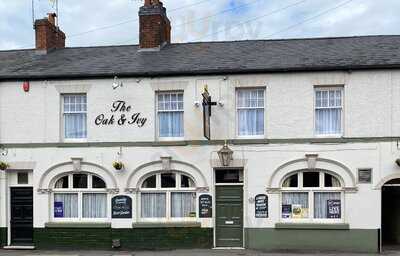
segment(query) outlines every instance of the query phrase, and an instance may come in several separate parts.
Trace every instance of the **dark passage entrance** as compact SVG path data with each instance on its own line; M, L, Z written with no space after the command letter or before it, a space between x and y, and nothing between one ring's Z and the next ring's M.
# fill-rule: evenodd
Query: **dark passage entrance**
M33 245L33 189L30 187L20 187L18 188L11 188L11 219L10 223L11 231L11 245Z

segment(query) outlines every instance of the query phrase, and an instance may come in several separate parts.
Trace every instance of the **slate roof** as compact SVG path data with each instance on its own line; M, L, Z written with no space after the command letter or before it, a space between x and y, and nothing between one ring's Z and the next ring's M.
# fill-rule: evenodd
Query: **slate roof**
M67 48L53 51L47 54L38 54L34 49L10 51L0 51L0 80L47 79L113 77L113 75L138 77L143 76L160 76L214 74L267 73L276 72L375 69L400 68L400 36L365 36L361 37L321 38L275 40L259 40L220 42L208 42L173 44L165 46L162 50L149 52L138 50L138 45L124 46L86 47Z

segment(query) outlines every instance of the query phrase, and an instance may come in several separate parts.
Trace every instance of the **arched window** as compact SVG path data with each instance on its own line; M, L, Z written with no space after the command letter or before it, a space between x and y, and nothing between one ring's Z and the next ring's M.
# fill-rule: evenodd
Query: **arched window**
M72 174L67 174L57 179L54 185L53 192L53 218L56 220L80 220L103 219L107 218L107 201L106 184L103 179L93 174L85 173L70 173Z
M196 217L196 191L195 184L192 178L184 174L176 172L165 172L154 174L146 178L141 185L140 202L141 208L140 215L142 220L153 220L157 219L164 220L190 220Z
M281 186L281 216L283 221L311 221L315 220L334 221L340 221L343 217L343 189L339 178L332 174L322 170L310 171L306 170L293 173L283 179Z

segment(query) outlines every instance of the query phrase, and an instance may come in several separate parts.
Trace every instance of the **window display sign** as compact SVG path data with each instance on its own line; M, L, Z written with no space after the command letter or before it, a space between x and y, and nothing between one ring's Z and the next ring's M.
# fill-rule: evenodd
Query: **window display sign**
M57 218L62 218L64 217L64 213L63 202L56 202L58 201L54 202L54 217Z
M132 199L128 196L116 196L112 198L112 218L124 219L128 218L132 218Z
M341 200L337 200L330 199L332 200L327 200L327 218L332 219L340 219L341 217Z
M202 218L212 218L212 199L211 195L208 195L204 194L199 197L199 217Z
M286 204L288 205L283 204L285 205L282 205L282 218L291 218L292 209L292 205Z
M264 194L260 194L255 197L255 218L268 218L268 196Z

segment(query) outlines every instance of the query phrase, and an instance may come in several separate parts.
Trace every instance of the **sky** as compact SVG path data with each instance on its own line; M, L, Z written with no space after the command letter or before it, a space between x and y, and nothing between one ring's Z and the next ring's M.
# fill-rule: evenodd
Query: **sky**
M355 36L364 35L400 34L400 16L398 12L400 8L400 0L163 0L172 24L172 43L203 41L240 40L319 37ZM67 47L138 44L138 11L143 2L142 0L58 0L59 27L67 34ZM32 0L0 0L0 50L5 50L34 48L34 32L32 22ZM51 0L33 0L34 4L35 19L44 18L48 12L55 12L55 6Z

